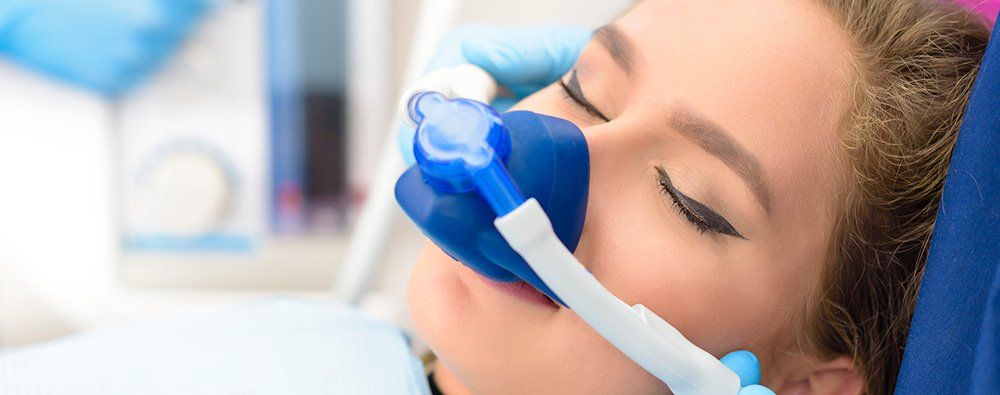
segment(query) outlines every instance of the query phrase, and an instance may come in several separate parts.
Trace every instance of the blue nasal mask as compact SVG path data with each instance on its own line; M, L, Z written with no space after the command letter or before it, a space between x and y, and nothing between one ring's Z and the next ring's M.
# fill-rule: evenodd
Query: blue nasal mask
M557 301L561 300L538 276L518 253L513 250L492 224L499 212L505 214L524 202L508 190L520 191L521 196L534 197L548 216L559 239L570 251L576 250L585 220L589 183L589 154L586 141L580 129L566 120L527 111L514 111L499 115L492 107L476 101L461 99L450 100L437 93L419 93L410 100L409 115L418 126L414 141L414 155L418 164L409 168L397 181L395 195L402 208L427 237L453 258L492 280L506 282L524 280ZM487 193L478 193L477 185L489 187L491 180L503 184Z

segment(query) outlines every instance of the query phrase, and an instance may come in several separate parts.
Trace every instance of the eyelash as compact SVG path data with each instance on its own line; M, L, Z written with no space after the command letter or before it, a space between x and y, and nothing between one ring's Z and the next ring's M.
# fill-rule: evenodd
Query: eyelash
M559 78L558 82L568 100L569 98L574 104L583 109L589 114L594 117L602 120L607 123L611 121L588 103L584 102L581 98L577 97L565 82Z
M711 232L711 233L731 236L745 240L746 238L742 235L723 217L715 213L709 208L685 196L674 188L665 170L658 167L656 169L659 174L658 182L662 192L671 198L673 204L690 223L694 224L699 233ZM702 214L689 207L693 205L709 212L706 214Z
M694 213L683 204L680 199L669 186L661 179L658 183L662 192L670 198L672 202L672 206L676 208L681 214L685 216L688 221L695 225L696 228L699 233L703 234L707 231L712 231L712 233L718 233L709 227L709 225L699 216Z

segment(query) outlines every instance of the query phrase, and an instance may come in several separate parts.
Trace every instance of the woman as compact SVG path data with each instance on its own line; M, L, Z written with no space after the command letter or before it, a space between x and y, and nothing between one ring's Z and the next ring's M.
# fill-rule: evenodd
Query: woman
M942 3L911 0L773 0L712 2L669 0L644 0L612 24L599 29L572 69L560 81L523 100L515 107L569 119L584 130L591 153L591 188L586 222L576 255L611 292L630 304L642 303L673 324L694 343L717 356L739 348L754 351L764 363L762 383L781 393L890 393L894 385L951 148L989 34L986 25L962 9ZM446 393L664 393L665 387L603 340L569 310L484 279L428 243L411 277L410 310L419 331L439 357L432 380Z

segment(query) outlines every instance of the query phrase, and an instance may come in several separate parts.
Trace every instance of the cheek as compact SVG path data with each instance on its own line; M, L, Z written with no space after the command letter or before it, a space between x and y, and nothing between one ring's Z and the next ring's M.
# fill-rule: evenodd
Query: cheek
M454 302L470 299L470 292L460 280L456 271L449 265L454 265L447 256L429 242L426 242L411 273L407 288L407 302L410 314L420 333L432 344L449 336L454 327L452 323L469 314L467 304Z
M592 150L591 192L583 235L576 255L611 292L629 304L644 304L676 327L692 342L718 356L748 346L747 339L758 339L771 331L759 324L759 318L771 303L766 292L745 279L745 271L759 263L751 254L744 254L729 241L696 232L670 205L669 201L657 189L651 167L659 155L649 140L639 136L632 139L608 126L588 129L588 141Z

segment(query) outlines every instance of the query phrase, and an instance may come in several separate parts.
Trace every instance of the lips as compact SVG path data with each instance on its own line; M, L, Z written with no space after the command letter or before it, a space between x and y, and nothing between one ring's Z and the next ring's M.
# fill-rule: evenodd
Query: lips
M509 282L498 282L483 276L476 273L476 276L493 288L511 297L517 298L531 303L540 305L555 309L560 308L554 301L525 281Z

